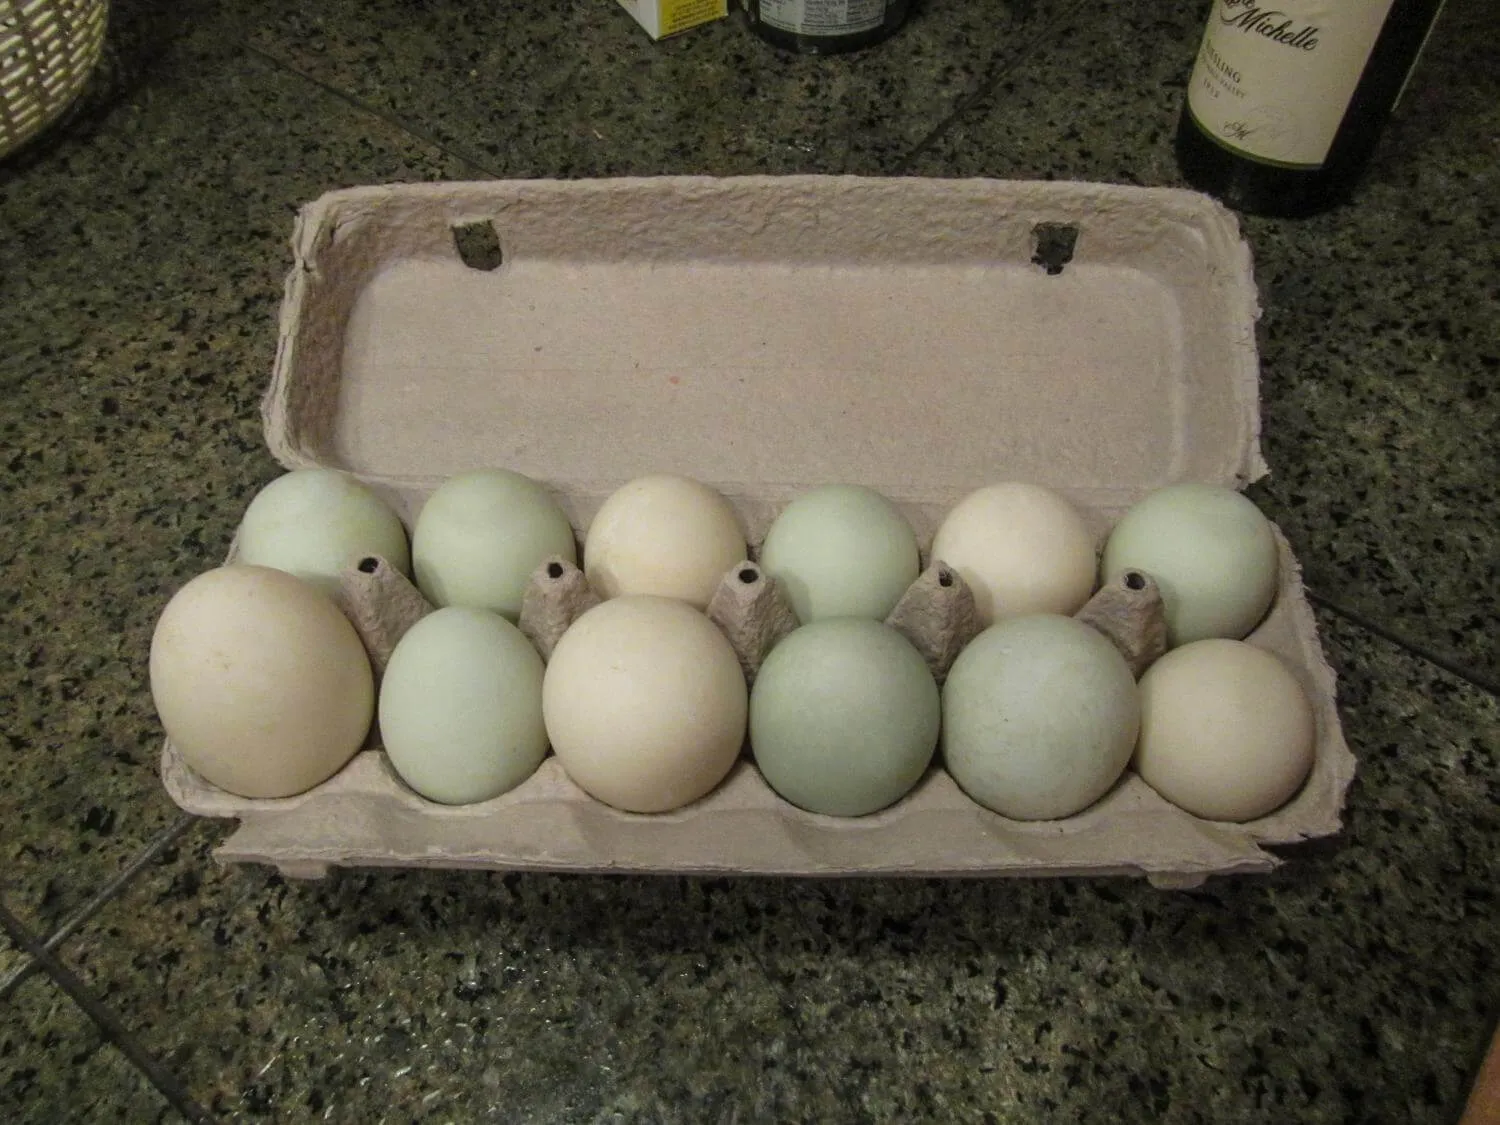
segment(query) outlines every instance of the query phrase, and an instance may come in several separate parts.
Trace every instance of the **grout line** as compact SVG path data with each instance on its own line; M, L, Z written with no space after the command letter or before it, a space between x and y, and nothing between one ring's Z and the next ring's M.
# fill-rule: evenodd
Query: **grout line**
M0 902L0 926L17 946L39 963L54 983L78 1005L108 1039L142 1072L174 1109L196 1125L212 1125L214 1118L195 1101L181 1081L135 1039L118 1018L87 985L38 940L4 905Z
M1308 597L1313 603L1394 645L1432 664L1441 670L1492 696L1500 697L1500 682L1473 670L1452 657L1444 654L1420 642L1415 641L1381 624L1367 615L1305 588Z
M487 166L482 160L441 140L431 133L388 111L368 103L330 83L303 71L284 60L246 40L243 44L244 50L284 72L305 81L347 105L365 114L373 116L416 140L436 149L444 156L458 161L468 167L471 173L479 173L481 178L506 179L500 172Z
M70 937L121 891L142 870L197 821L196 817L183 812L178 819L157 833L148 844L93 896L69 917L62 922L43 944L43 949L53 953ZM41 965L34 959L28 959L0 981L0 1003L5 1000Z
M905 175L916 159L932 149L974 108L989 98L1004 77L1029 61L1048 33L1083 6L1082 1L1066 6L1055 18L1044 20L1021 44L1018 49L982 78L978 87L959 101L955 108L892 165L890 175Z

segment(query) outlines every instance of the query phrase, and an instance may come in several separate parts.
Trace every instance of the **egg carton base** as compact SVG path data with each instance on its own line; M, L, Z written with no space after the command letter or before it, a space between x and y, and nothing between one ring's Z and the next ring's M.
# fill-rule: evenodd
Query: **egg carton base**
M1241 486L1262 476L1255 321L1259 312L1249 253L1233 214L1198 193L1105 184L839 177L669 178L388 185L336 191L304 207L296 223L273 376L262 407L267 446L283 467L342 467L378 489L408 522L441 479L476 464L501 464L547 483L579 530L620 483L645 470L672 470L714 486L730 498L754 544L792 495L835 478L872 486L899 506L925 544L957 498L989 480L1030 480L1063 490L1100 532L1146 491L1182 479ZM377 753L364 753L325 785L288 801L245 801L202 784L169 751L162 761L169 793L190 812L241 819L218 856L314 876L336 866L778 875L1143 875L1158 885L1191 885L1212 874L1269 872L1282 861L1265 848L1335 834L1355 764L1340 730L1333 680L1291 551L1281 538L1282 585L1270 616L1249 639L1285 659L1315 704L1318 745L1312 778L1288 806L1248 826L1196 821L1131 776L1082 816L1042 825L1008 821L973 804L938 770L893 809L849 823L799 812L777 799L746 761L706 800L662 817L629 818L571 789L551 758L529 782L494 802L457 810L431 806L402 788ZM504 256L488 271L464 263L454 233L478 222L490 227ZM1059 273L1037 265L1038 236L1061 223L1077 233L1073 257Z
M162 762L168 792L186 809L203 816L240 818L241 825L215 852L220 862L268 864L295 878L319 878L333 867L389 867L720 876L865 877L965 877L1091 875L1141 875L1160 887L1195 887L1210 875L1266 873L1284 861L1261 845L1291 842L1271 818L1245 825L1202 821L1171 807L1132 773L1095 805L1066 821L1013 821L976 805L941 768L933 768L906 799L874 815L846 820L805 812L778 799L749 760L741 760L711 795L671 814L629 814L602 805L579 790L551 756L524 785L486 803L464 806L436 806L399 785L381 751L362 751L336 779L297 797L252 802L226 794L193 775L169 745Z

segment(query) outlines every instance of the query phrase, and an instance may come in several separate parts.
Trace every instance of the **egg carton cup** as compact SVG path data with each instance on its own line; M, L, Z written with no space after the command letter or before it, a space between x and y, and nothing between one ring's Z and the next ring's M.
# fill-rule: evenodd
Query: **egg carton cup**
M833 177L688 178L397 185L336 191L302 209L295 228L274 372L262 409L268 446L285 468L332 467L353 472L387 498L410 528L425 496L451 474L482 466L508 467L547 483L581 536L599 505L621 483L649 472L677 472L717 487L736 508L753 549L785 502L810 486L865 483L897 503L925 545L950 506L973 488L1000 480L1029 480L1064 492L1086 516L1099 541L1129 505L1155 488L1187 479L1240 487L1262 475L1252 262L1232 214L1198 193L1097 184ZM1277 530L1281 582L1269 615L1246 640L1283 658L1312 700L1318 737L1312 773L1297 797L1269 816L1244 824L1204 821L1173 807L1130 771L1094 806L1062 821L1011 821L972 802L936 763L914 790L890 808L863 818L834 818L794 808L769 789L746 754L710 795L670 814L630 814L602 805L573 785L552 755L516 790L468 807L432 804L403 785L375 743L328 782L293 798L243 799L203 782L166 743L160 765L166 789L184 810L240 822L215 854L312 878L340 866L808 876L975 876L1142 875L1161 886L1190 887L1215 874L1269 872L1284 860L1273 848L1335 834L1355 765L1339 726L1334 683L1290 546ZM931 568L894 617L940 677L966 627ZM710 609L753 677L755 657L788 627L749 580ZM1086 617L1142 668L1156 643L1097 597ZM561 630L534 606L526 628L544 651Z

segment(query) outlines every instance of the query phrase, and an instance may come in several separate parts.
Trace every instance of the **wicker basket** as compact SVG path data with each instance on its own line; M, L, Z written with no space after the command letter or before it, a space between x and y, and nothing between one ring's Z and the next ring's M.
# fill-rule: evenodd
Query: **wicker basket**
M0 0L0 158L11 152L59 118L78 97L101 55L107 18L108 0Z

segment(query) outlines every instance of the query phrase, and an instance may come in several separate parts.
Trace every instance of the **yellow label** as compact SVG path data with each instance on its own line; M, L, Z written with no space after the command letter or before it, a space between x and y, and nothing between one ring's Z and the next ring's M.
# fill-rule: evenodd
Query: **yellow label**
M727 16L727 0L660 0L660 35L665 37Z

